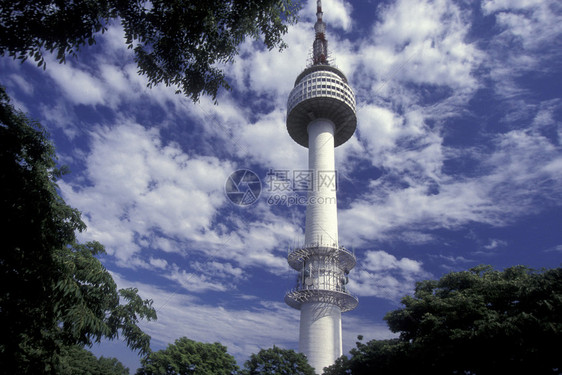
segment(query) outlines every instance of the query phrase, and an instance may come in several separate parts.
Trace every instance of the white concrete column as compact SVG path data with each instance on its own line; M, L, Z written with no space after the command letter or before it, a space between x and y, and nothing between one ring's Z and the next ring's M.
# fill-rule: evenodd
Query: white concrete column
M308 194L308 203L306 211L305 242L305 246L312 246L318 244L338 246L336 185L336 177L334 153L334 123L327 119L318 119L311 122L308 126L309 148L309 169L313 174L314 183L312 189Z
M301 308L299 345L299 351L307 356L308 362L315 370L317 374L321 374L324 367L334 364L335 360L342 355L341 324L341 312L340 308L332 304L328 304L319 302L309 302L303 304Z

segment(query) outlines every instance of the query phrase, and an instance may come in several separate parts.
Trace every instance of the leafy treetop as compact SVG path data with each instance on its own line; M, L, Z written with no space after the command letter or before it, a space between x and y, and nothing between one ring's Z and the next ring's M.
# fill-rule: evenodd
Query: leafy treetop
M284 349L274 346L272 348L266 349L262 349L256 354L252 354L249 360L245 362L242 374L247 375L275 375L279 374L292 375L314 375L315 371L309 364L305 355L301 353L296 353L294 350Z
M109 358L103 357L97 358L89 351L78 345L74 345L72 346L64 347L61 352L61 360L58 366L57 373L59 375L129 375L129 369L123 366L124 365L115 358Z
M201 375L229 375L234 374L238 371L238 367L233 356L227 353L227 348L219 343L205 343L197 342L183 337L176 340L174 344L169 344L166 349L157 351L151 353L141 361L142 367L137 370L137 375L188 375L192 374Z
M418 282L413 296L407 296L402 299L403 308L389 312L385 317L391 331L400 334L399 339L372 341L365 344L357 343L357 348L352 350L350 358L342 357L326 371L326 375L355 374L450 374L454 373L475 374L559 374L562 369L562 360L557 343L562 342L562 268L549 269L538 272L523 266L517 266L498 271L489 266L479 266L467 271L450 273L437 280Z
M238 52L238 46L247 37L257 39L262 37L265 45L269 49L286 47L281 37L287 32L287 25L295 22L299 0L149 0L145 1L129 0L0 0L0 55L9 55L17 59L33 58L39 66L45 66L44 51L54 52L59 62L64 62L67 56L75 56L82 46L95 44L97 36L105 31L112 22L121 22L127 46L133 49L140 73L148 78L149 86L161 83L178 87L178 90L196 102L201 94L208 94L215 100L220 87L230 88L219 65L230 62Z

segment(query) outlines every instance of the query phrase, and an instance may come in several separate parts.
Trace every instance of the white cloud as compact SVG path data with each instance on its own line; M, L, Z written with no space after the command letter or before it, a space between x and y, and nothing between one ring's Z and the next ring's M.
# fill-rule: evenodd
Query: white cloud
M149 264L153 267L157 269L165 270L167 268L168 264L168 262L164 259L160 258L156 258L150 257L149 260Z
M380 22L375 25L371 35L362 41L354 75L359 95L358 132L361 148L349 151L357 157L365 158L384 172L382 177L370 184L369 191L352 203L349 210L340 210L340 230L345 238L358 245L382 235L394 236L395 230L415 223L421 228L452 227L474 219L481 219L487 222L497 222L497 209L486 196L488 186L480 187L476 180L454 181L442 171L449 151L444 145L443 129L438 125L429 125L458 115L480 84L473 72L483 60L483 53L466 40L471 25L459 8L451 2L443 0L434 2L424 1L418 2L398 1L381 8ZM441 95L434 101L425 102L423 84L432 87L441 86Z
M226 290L221 281L226 274L238 281L244 279L241 270L258 265L277 275L287 271L286 254L287 248L301 233L300 223L293 223L285 217L274 215L264 198L249 209L252 216L244 219L238 214L224 216L221 210L228 210L229 205L224 192L224 184L229 174L237 169L233 162L185 152L175 143L164 144L158 130L145 128L129 120L124 120L117 126L96 128L91 135L91 149L85 158L87 167L83 176L78 176L79 185L68 182L60 183L64 198L83 213L88 229L82 236L82 240L97 240L104 244L109 254L123 267L137 267L172 272L176 280L184 285L187 279L197 279L200 289ZM201 255L207 257L205 264L197 260L190 265L191 270L174 270L173 266L160 260L159 252L179 254L183 256ZM149 261L142 260L149 255Z
M470 267L471 263L473 266L477 264L475 260L461 255L442 255L444 254L435 255L431 254L430 257L442 262L440 266L441 269L447 272L455 272L465 270ZM479 252L471 252L472 255L477 255ZM486 252L487 256L490 252Z
M102 83L90 72L81 69L74 68L70 62L62 64L50 59L48 59L49 69L46 71L57 84L66 97L66 99L75 104L95 105L104 103L104 96L105 90Z
M287 218L274 215L269 211L269 207L263 202L252 208L258 212L256 212L257 221L243 221L239 219L234 220L237 230L230 232L225 242L229 250L221 255L235 261L243 268L254 266L265 266L267 271L271 272L278 275L285 273L288 268L286 257L288 248L290 244L294 243L301 233L300 223L294 224L288 221Z
M491 168L495 168L493 173L485 177L485 184L490 187L489 193L492 199L499 201L503 208L509 210L511 214L524 214L536 211L535 203L537 199L556 199L562 192L560 185L562 178L556 169L550 167L559 163L562 158L559 147L548 138L531 128L525 131L513 130L498 138L498 150L486 160L485 165Z
M548 175L554 175L554 176L558 175L562 175L562 158L558 158L556 159L551 161L542 167L542 171L543 171Z
M307 167L307 163L308 149L304 148L293 141L289 136L286 129L284 110L279 110L260 117L255 124L244 126L240 131L241 138L240 143L241 147L240 154L243 157L250 157L254 163L258 163L269 169L303 169Z
M522 10L536 7L540 5L546 3L542 0L483 0L482 3L482 8L486 14L490 14L494 12L500 11L511 10Z
M349 286L350 291L360 296L377 297L396 301L405 295L412 293L416 282L425 279L430 278L431 274L424 270L421 262L408 258L404 258L398 259L393 255L381 250L376 251L367 251L364 256L358 259L358 268L352 272L352 277L350 277Z
M356 246L364 245L373 239L386 239L390 236L395 236L397 230L404 229L410 231L414 229L423 230L437 228L451 228L471 220L488 221L495 221L493 214L496 210L483 193L477 183L451 183L447 185L441 185L439 194L428 194L426 186L420 185L406 188L392 187L386 192L384 186L375 186L369 201L355 200L348 209L339 210L340 224L340 232L346 243Z
M411 122L406 123L404 118L389 109L373 105L366 105L358 110L358 136L364 142L368 144L368 148L373 155L382 155L388 150L394 147L398 139L403 137L420 136L421 129L418 128Z
M364 195L364 199L352 202L349 208L339 211L341 235L347 243L357 245L365 244L371 239L382 239L388 236L394 236L399 228L410 231L440 228L456 228L471 222L487 223L493 225L504 225L519 216L528 214L536 209L535 199L550 197L553 199L561 193L560 178L553 163L560 159L559 150L544 137L514 130L497 138L498 146L496 153L482 156L482 168L487 174L470 178L450 178L437 169L437 184L433 188L423 180L403 179L410 187L396 186L393 179L398 178L392 173L382 177L372 184L372 191ZM431 177L434 171L422 171L421 176ZM421 165L427 166L432 164L425 162ZM547 185L540 181L551 181Z
M325 0L322 2L323 14L323 19L328 28L341 29L347 31L351 29L353 21L351 15L352 9L352 5L350 2L342 0ZM309 0L300 12L301 20L304 19L312 23L316 22L317 2L316 0Z
M42 117L44 120L44 124L49 126L51 129L55 128L61 129L68 138L72 140L78 136L80 132L78 124L81 123L74 112L64 101L60 100L53 106L41 105L41 111Z
M123 29L119 26L111 25L105 34L99 38L99 45L88 48L75 59L67 59L66 63L60 65L54 55L46 53L45 58L48 66L46 70L47 75L51 77L67 102L74 105L105 106L115 111L124 110L123 105L133 103L138 106L139 101L148 101L152 104L157 104L167 113L173 113L170 117L186 113L186 103L192 104L184 95L176 95L176 87L168 87L162 84L149 88L146 76L139 74L137 65L133 61L134 56L132 50L128 49L124 42Z
M74 186L61 182L61 189L68 202L82 211L89 229L84 235L85 239L96 239L105 244L109 252L122 261L126 260L148 243L160 244L166 252L175 250L165 242L153 239L150 234L155 228L167 237L188 239L201 237L208 230L210 239L216 240L216 234L209 230L216 211L225 201L223 186L227 176L233 169L231 162L220 160L214 157L189 157L175 144L162 144L157 129L148 130L132 122L123 121L121 125L112 128L100 127L92 133L91 151L87 157L86 177L89 182L88 186Z
M100 80L104 81L106 95L105 104L115 107L118 104L126 97L130 99L134 97L138 97L139 92L143 92L143 88L135 77L139 74L135 71L136 66L128 65L122 68L116 65L109 64L105 63L100 65L99 68Z
M415 244L417 245L435 242L436 240L433 235L426 233L414 231L405 231L400 234L400 236L401 240L411 244Z
M212 281L206 276L202 274L198 274L181 269L176 265L172 265L172 269L171 272L166 272L165 277L178 283L186 290L192 293L200 293L210 291L223 292L230 288L226 284Z
M234 266L230 263L227 262L223 263L215 261L204 263L198 261L191 264L192 269L208 275L223 279L236 280L245 278L244 270L240 268Z
M21 90L27 95L32 95L34 91L34 88L32 84L25 79L20 75L16 74L10 74L8 78L8 82L14 87L16 87L20 90Z
M375 272L385 270L398 270L402 272L409 272L418 273L421 269L421 262L415 261L408 258L397 259L395 256L383 251L368 251L362 263L362 267L366 270Z
M296 349L296 343L298 339L298 311L291 308L280 302L263 301L251 307L244 308L244 303L237 307L224 306L205 303L189 295L178 292L172 292L147 284L129 281L117 274L112 274L119 287L136 287L143 299L150 299L154 301L153 307L157 310L158 318L155 322L142 322L142 329L151 336L153 340L151 345L153 350L164 347L178 338L185 336L196 341L209 342L219 342L228 347L228 351L240 360L246 360L251 353L256 353L262 348L277 346ZM191 286L185 289L190 290L199 279L191 278L186 274L184 281Z
M360 157L368 153L370 162L384 172L377 180L370 181L369 190L350 204L349 208L339 211L341 237L347 244L362 245L374 239L390 239L405 240L395 236L402 231L420 231L439 228L456 228L474 221L494 225L505 225L522 215L533 213L540 207L538 200L556 200L562 192L560 181L561 154L556 138L560 133L560 127L554 119L554 112L560 109L560 100L550 100L542 103L525 105L521 109L523 113L510 121L526 121L508 132L487 135L487 142L492 142L492 147L465 149L446 145L440 128L427 126L424 119L431 115L427 109L418 109L399 115L388 109L372 105L364 106L360 112L359 138L364 148L364 152L355 154ZM465 175L448 175L443 167L448 158L454 160L468 159L477 164L476 171Z
M562 245L557 245L552 248L547 250L547 251L552 252L558 252L562 253Z
M494 16L501 32L491 37L489 53L487 57L487 64L490 71L490 77L494 80L496 92L511 101L527 92L518 79L527 72L548 71L549 67L544 62L549 60L556 61L560 59L560 48L552 48L562 36L562 8L559 2L553 1L529 0L510 1L498 0L492 0L481 3L484 14ZM522 103L517 103L513 105L515 111Z
M300 22L289 28L287 33L283 38L288 47L281 53L277 50L268 50L258 41L247 39L239 46L239 53L233 64L228 64L221 66L225 71L228 79L233 82L236 89L245 94L251 92L255 93L253 106L260 104L267 108L284 106L290 91L293 87L294 80L306 65L307 54L311 50L314 37L313 24L305 22ZM221 98L220 102L222 107L224 99Z
M125 35L123 27L120 23L116 23L109 26L99 39L101 43L104 43L104 47L108 49L108 55L117 60L121 59L123 55L131 55L132 51L129 49L125 43Z
M395 86L396 83L407 82L422 84L449 86L457 91L456 96L466 91L471 92L475 89L476 81L471 73L480 60L480 53L475 46L465 41L470 25L463 19L461 11L451 2L446 0L413 2L404 0L399 0L381 9L380 19L384 20L374 26L372 36L364 41L359 49L362 53L358 55L360 70L354 74L359 74L364 78L358 82L364 86L363 82L370 84L370 87L363 87L367 92L365 98L371 95L390 97L394 100L401 94ZM367 75L376 81L364 79Z
M495 249L499 247L505 247L507 244L507 242L503 240L495 239L490 239L489 243L488 244L484 246L484 248L490 250Z

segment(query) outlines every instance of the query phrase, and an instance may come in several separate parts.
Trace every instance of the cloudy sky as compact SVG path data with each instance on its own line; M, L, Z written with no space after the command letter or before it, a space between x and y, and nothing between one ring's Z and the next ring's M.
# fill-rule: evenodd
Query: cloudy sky
M560 266L562 259L562 5L556 0L411 0L365 1L324 0L323 5L332 62L346 74L357 95L358 128L353 138L336 149L340 244L354 250L359 263L350 275L350 290L360 298L359 308L343 315L344 351L353 347L358 333L371 340L391 337L382 316L400 306L400 297L412 292L415 282L486 263L500 269L521 263L535 268ZM265 50L258 42L245 41L234 64L225 67L233 91L221 93L215 106L208 97L195 104L162 85L148 90L124 43L122 30L115 24L97 43L63 65L48 57L45 72L30 63L20 64L6 57L0 59L0 80L18 107L47 127L56 145L60 161L73 171L59 182L61 194L70 205L81 210L88 229L80 239L100 241L108 250L102 260L121 287L136 286L143 297L153 299L159 320L142 325L152 337L152 350L162 349L182 335L203 342L221 342L241 363L261 348L276 346L298 349L298 312L283 304L283 295L294 286L296 275L286 263L287 251L302 244L305 206L285 204L276 197L267 178L269 172L307 169L307 150L292 141L285 128L286 100L297 75L306 67L314 35L315 1L307 0L299 21L284 38L290 47L282 52ZM248 206L234 205L225 194L225 181L237 169L249 169L258 175L263 185L259 200ZM134 371L139 359L118 342L94 347L95 353L117 357Z

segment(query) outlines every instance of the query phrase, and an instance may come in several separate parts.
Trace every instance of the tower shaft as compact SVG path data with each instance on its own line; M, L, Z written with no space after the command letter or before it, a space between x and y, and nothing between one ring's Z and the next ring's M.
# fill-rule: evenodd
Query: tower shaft
M324 246L338 248L336 180L334 149L334 136L335 126L332 120L321 118L313 121L307 126L309 147L309 169L313 174L313 189L309 192L306 212L305 241L305 247ZM310 364L319 374L323 368L334 363L336 359L342 355L341 330L341 308L331 303L311 301L303 304L301 308L299 339L299 351L307 356ZM308 263L310 275L318 287L329 289L330 285L326 282L325 277L321 280L319 274L338 273L337 269L330 269L323 256L311 256Z
M341 311L339 307L330 303L320 302L309 302L303 304L301 308L299 336L299 352L304 353L307 357L309 364L315 369L317 373L321 374L323 368L332 365L342 354L342 340L341 317Z
M305 243L306 247L320 244L338 247L336 187L336 177L334 151L334 135L335 127L333 121L326 119L316 119L308 125L309 147L309 168L313 177L313 184L312 189L308 194L308 202L306 210Z

